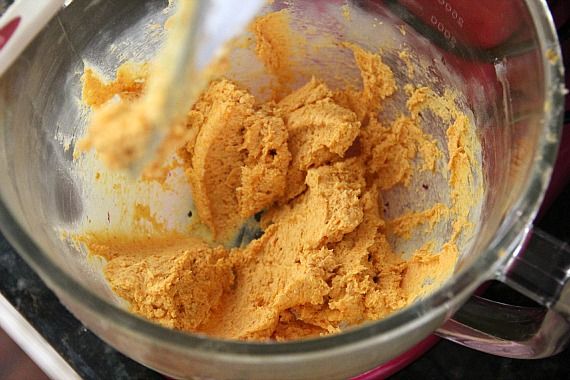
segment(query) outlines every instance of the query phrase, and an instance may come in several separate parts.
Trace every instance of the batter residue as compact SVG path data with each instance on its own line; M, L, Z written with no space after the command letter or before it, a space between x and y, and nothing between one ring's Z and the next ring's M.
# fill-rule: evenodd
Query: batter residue
M384 102L399 91L392 70L383 61L381 56L350 43L338 47L351 51L361 75L361 88L332 89L316 77L300 88L283 92L293 73L287 63L288 12L282 11L259 18L252 28L257 41L256 52L280 86L269 101L259 103L249 91L228 79L213 80L187 115L178 135L183 136L178 153L190 184L198 218L211 232L212 241L163 230L160 234L125 234L91 231L77 237L92 254L106 258L105 276L113 290L128 302L132 311L165 326L224 338L286 340L336 332L356 324L385 317L438 287L453 271L459 252L457 242L473 232L468 219L470 209L478 203L482 190L473 178L481 170L475 156L478 144L471 121L457 109L451 92L439 95L425 86L411 90L406 108L391 122L381 117ZM425 210L410 211L392 219L385 218L382 198L385 191L408 186L417 173L434 173L438 170L446 170L449 189L449 203L427 204ZM84 75L84 102L97 108L119 94L118 104L128 103L145 92L146 66L121 67L114 83L105 83L87 69ZM427 242L406 258L394 247L393 238L408 239L415 233L433 229L439 223L448 223L454 231L445 242ZM447 123L447 152L420 127L421 112L429 109ZM227 247L247 219L255 216L263 233L244 246ZM108 129L102 124L90 129L80 147L104 150L109 135L122 132ZM138 216L150 213L141 205ZM437 164L445 159L448 166Z

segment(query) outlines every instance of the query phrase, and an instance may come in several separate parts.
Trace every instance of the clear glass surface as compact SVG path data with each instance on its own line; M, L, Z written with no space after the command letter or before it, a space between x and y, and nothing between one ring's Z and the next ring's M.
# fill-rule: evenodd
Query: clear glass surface
M511 1L511 6L499 10L512 25L504 25L505 36L497 41L475 39L482 27L458 22L464 12L483 12L487 2L464 1L462 9L449 9L444 0L422 1L361 1L350 3L351 9L372 23L379 19L386 33L375 31L362 22L341 28L325 21L335 19L342 1L318 1L274 2L272 8L290 7L295 17L313 19L318 27L360 42L386 47L388 65L398 65L390 59L391 49L404 42L433 63L432 68L444 84L461 89L474 118L483 147L482 155L486 190L475 242L462 255L455 274L439 290L384 320L368 323L334 336L284 343L250 343L220 340L169 330L136 317L119 306L100 275L80 252L60 239L56 228L72 225L83 215L82 185L72 174L72 149L64 150L64 139L76 137L84 123L80 106L80 78L86 63L105 68L108 75L125 59L145 60L151 57L161 37L144 34L146 24L163 21L165 1L74 1L58 15L0 80L0 225L7 238L76 316L103 339L137 361L174 377L200 376L214 378L344 378L364 372L400 354L442 325L482 282L494 277L520 244L536 212L548 181L557 149L563 100L561 57L550 17L544 1ZM392 27L406 24L405 34Z

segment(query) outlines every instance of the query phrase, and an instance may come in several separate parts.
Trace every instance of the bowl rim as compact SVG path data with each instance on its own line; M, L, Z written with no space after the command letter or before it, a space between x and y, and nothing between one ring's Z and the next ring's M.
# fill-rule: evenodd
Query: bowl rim
M101 318L132 334L141 335L158 344L196 353L227 355L245 358L308 354L346 347L353 344L358 344L403 326L410 326L432 316L443 308L447 308L454 299L468 296L480 283L492 277L497 268L512 255L514 247L528 230L537 212L549 182L559 143L564 107L564 77L561 59L556 61L548 60L547 51L552 51L561 58L560 49L554 24L545 1L524 0L535 25L544 71L544 94L545 104L550 104L550 110L545 109L542 121L542 129L529 176L524 183L524 189L518 199L487 248L471 265L455 275L433 293L384 319L363 324L333 335L297 341L265 343L218 339L202 335L172 330L144 319L104 300L77 281L43 254L41 249L18 222L4 202L0 198L0 227L8 241L51 289L66 294L70 299Z

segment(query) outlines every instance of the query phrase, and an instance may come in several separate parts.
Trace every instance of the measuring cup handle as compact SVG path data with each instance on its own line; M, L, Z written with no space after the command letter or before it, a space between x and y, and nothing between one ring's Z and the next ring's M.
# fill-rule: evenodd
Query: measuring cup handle
M513 256L497 274L496 279L541 304L545 307L521 307L503 304L475 296L470 299L447 323L438 330L437 334L450 340L484 352L507 357L526 359L541 358L551 356L561 351L567 344L570 339L570 250L568 245L539 230L535 229L528 234Z
M53 16L63 5L66 0L16 0L0 18L0 77L4 73L39 32L49 21Z

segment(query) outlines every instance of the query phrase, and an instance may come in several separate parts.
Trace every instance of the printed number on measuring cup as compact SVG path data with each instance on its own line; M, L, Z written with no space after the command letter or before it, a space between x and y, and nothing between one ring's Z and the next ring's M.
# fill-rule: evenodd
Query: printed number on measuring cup
M456 45L456 39L452 34L449 29L446 28L444 23L438 20L436 16L432 15L430 20L432 25L441 33L442 33L449 43L453 49Z
M444 8L447 13L450 13L451 17L457 24L460 28L463 28L464 22L464 18L459 15L457 9L453 8L451 4L445 0L437 0L438 3Z

